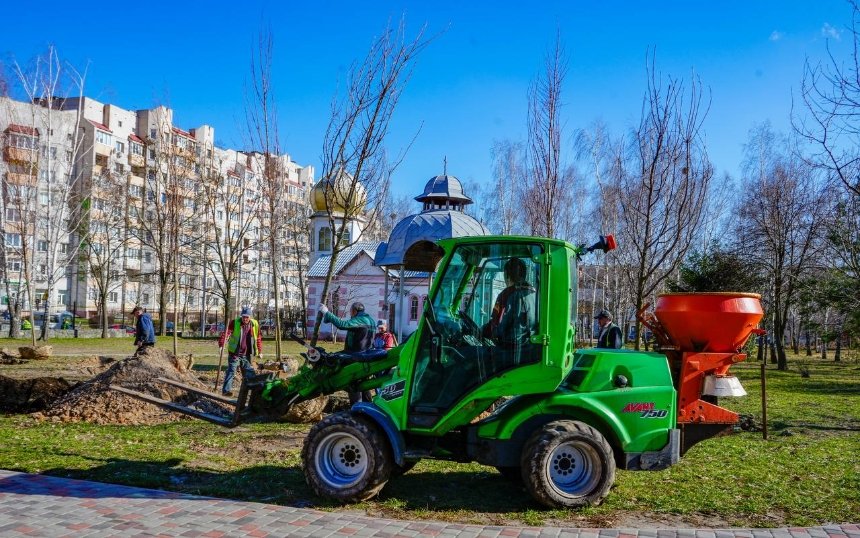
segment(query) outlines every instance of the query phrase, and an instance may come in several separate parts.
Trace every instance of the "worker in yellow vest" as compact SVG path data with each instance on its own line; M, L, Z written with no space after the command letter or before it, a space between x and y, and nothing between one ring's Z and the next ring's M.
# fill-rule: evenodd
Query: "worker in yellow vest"
M262 361L262 339L259 329L259 322L251 317L251 311L249 307L243 307L239 318L234 319L232 323L227 325L219 340L219 347L223 348L227 343L228 362L222 390L222 394L226 396L232 396L232 384L237 368L241 367L243 375L246 379L256 374L251 359L256 356L257 361Z

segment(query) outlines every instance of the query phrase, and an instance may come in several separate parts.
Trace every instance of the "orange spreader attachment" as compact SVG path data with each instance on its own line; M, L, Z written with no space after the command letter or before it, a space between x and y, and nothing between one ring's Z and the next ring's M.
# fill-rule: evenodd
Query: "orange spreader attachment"
M723 378L732 377L727 373L731 365L747 358L739 351L764 315L758 294L726 292L708 293L672 293L659 296L654 313L663 334L661 340L664 345L669 344L666 350L675 376L678 393L678 424L735 424L739 418L737 414L717 405L714 397L702 396L706 377Z
M669 293L660 295L656 304L654 314L674 344L682 351L713 352L738 352L764 315L758 294L727 292L712 292L710 293Z

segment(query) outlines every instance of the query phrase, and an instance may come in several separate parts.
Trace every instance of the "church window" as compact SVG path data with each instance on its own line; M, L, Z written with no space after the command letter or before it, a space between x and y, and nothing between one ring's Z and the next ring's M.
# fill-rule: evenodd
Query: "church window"
M329 227L324 227L319 229L318 236L318 251L330 251L332 242L331 231Z

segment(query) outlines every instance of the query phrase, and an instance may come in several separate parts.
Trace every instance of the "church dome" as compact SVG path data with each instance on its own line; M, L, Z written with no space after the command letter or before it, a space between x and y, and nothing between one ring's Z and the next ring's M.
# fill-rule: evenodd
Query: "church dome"
M464 206L473 203L472 199L465 195L461 182L456 177L446 174L433 177L427 182L424 188L424 192L414 199L425 204L425 209L429 209L428 205L437 206L433 208L450 207L455 208Z
M410 270L433 271L438 260L432 248L436 241L447 238L489 235L490 231L476 219L460 211L450 210L434 210L409 216L400 221L392 231L386 243L382 243L376 252L374 264L378 266L401 265Z
M311 194L311 200L314 211L319 212L327 212L327 198L333 212L341 215L347 212L347 207L350 214L355 215L363 211L367 200L367 193L361 182L355 182L355 188L350 192L353 182L352 176L343 172L335 182L328 178L323 178L315 185Z

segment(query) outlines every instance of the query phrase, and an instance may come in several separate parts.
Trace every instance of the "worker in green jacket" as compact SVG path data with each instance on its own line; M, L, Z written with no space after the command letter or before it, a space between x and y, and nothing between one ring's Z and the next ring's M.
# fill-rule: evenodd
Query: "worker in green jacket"
M353 353L370 349L375 331L375 321L366 311L362 302L353 302L350 310L351 316L349 320L342 319L330 312L324 304L319 304L318 313L323 316L322 323L332 323L336 328L347 331L344 352ZM361 401L371 401L372 395L368 392L349 392L350 403L355 403Z
M347 331L344 350L346 352L357 352L366 350L371 347L372 340L375 329L375 322L373 318L365 312L365 308L362 302L354 302L351 307L351 315L350 319L342 319L330 312L324 304L319 305L319 313L323 316L322 323L331 323L339 329Z

